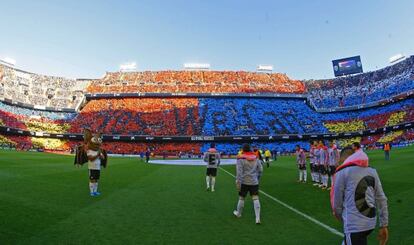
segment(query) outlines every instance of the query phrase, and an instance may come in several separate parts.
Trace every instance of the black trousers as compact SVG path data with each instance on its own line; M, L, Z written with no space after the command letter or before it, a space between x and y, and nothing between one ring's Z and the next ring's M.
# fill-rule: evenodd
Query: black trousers
M367 245L367 239L373 230L367 230L369 231L365 231L353 233L345 234L344 240L344 244L347 245Z

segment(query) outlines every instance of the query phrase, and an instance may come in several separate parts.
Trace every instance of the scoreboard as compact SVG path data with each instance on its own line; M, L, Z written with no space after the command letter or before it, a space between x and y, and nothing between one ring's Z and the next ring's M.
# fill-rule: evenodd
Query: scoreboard
M361 60L360 56L353 56L355 57L351 57L334 60L332 61L334 73L335 76L341 76L359 73L363 72Z

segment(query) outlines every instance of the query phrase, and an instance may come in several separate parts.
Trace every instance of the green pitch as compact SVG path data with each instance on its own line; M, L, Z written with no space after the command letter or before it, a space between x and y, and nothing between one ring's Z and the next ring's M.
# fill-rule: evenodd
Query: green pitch
M254 213L250 197L246 202L243 218L239 219L232 216L238 198L233 178L221 169L218 173L215 193L205 191L205 168L193 166L176 166L148 165L136 159L118 158L110 158L108 169L102 170L100 186L101 197L90 197L88 191L88 175L86 166L82 168L76 168L72 165L73 157L41 153L34 153L7 151L0 151L0 244L340 244L342 239L337 235L282 206L266 196L261 195L262 215L262 225L258 226L254 224ZM385 162L381 151L369 152L371 164L378 170L386 193L389 199L390 215L390 244L414 244L414 235L412 228L414 221L414 147L392 150L391 161ZM261 185L262 190L300 211L341 232L341 225L331 215L329 201L329 193L307 184L296 183L297 171L292 157L282 157L265 170ZM376 244L376 232L370 236L370 244ZM234 174L235 166L225 166L225 169Z

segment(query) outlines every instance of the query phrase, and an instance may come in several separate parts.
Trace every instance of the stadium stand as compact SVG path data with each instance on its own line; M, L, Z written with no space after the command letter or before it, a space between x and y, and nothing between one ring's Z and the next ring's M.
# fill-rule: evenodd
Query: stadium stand
M296 99L269 99L219 98L209 99L169 98L165 99L159 98L142 99L138 98L126 98L124 99L102 99L90 101L72 123L70 132L79 133L85 127L108 134L135 135L208 135L216 136L221 135L257 135L280 134L308 134L315 133L357 131L364 129L373 129L385 126L390 126L405 122L412 119L413 109L413 98L378 108L372 108L360 111L331 113L321 114L314 111L308 106L304 100Z
M0 101L0 111L4 111L7 112L12 113L16 115L35 118L42 118L52 120L63 120L68 121L73 119L76 115L76 113L66 112L55 112L39 110L24 108L18 106L10 105L4 103Z
M225 93L262 92L285 93L305 93L305 86L301 81L289 79L285 74L276 73L272 74L263 73L223 71L165 71L153 72L148 71L144 72L130 72L126 73L122 72L107 73L102 80L93 80L87 89L88 93L111 93L132 92L136 93L153 92L195 93Z
M73 109L80 104L84 97L83 93L89 82L87 81L79 81L72 79L34 74L0 64L0 100L9 100L13 102L17 102L36 106L56 108L69 108Z
M1 123L6 126L39 132L60 133L81 133L84 127L110 135L129 135L170 136L193 135L217 136L222 135L263 135L286 134L315 134L348 132L379 128L414 121L414 99L408 99L381 107L349 112L318 113L311 109L305 100L297 99L215 98L124 98L122 99L102 99L90 101L77 116L73 118L73 113L55 112L49 112L40 118L26 115L36 114L35 110L24 109L25 114L17 114L11 113L13 106L5 106L9 111L0 111ZM49 149L68 149L72 146L63 140L42 140L33 141L34 146ZM283 152L293 149L295 144L301 144L305 149L304 142L260 144L258 145ZM398 134L390 134L386 136L370 136L366 143L391 141L402 136L402 132ZM141 152L144 147L134 143L123 143L124 149L129 149L133 152ZM158 149L168 152L179 152L178 148L174 151L172 146L168 144ZM221 144L229 152L233 152L239 146L230 144ZM361 138L339 141L338 145L345 145L355 140L361 141ZM117 144L106 143L113 152L119 152ZM184 151L194 150L198 152L200 148L195 146L187 146Z
M299 81L289 79L286 75L248 72L187 71L131 72L119 72L107 73L104 78L93 80L73 80L30 73L0 64L0 127L7 127L34 132L62 134L80 134L85 127L109 135L182 136L186 135L211 136L247 136L289 134L322 134L350 132L368 130L414 122L414 98L408 97L374 107L324 113L317 112L312 106L333 108L339 106L359 105L394 96L414 89L413 75L414 59L413 55L405 60L383 69L354 76L325 80L306 82L307 88ZM138 154L145 151L149 147L159 154L199 153L207 149L208 144L198 143L154 143L112 142L108 141L103 145L110 153L131 154ZM22 149L32 148L59 151L71 151L78 142L66 139L51 138L42 135L35 137L6 134L0 136L0 145L7 145ZM414 140L413 130L390 132L337 140L337 144L343 146L355 141L360 141L365 145L373 146L388 142L404 142ZM47 107L62 108L74 108L83 101L84 94L114 93L195 93L188 97L157 97L153 98L120 96L112 98L97 98L91 97L79 112L43 110ZM278 152L291 152L297 143L307 150L308 141L291 141L264 143L253 143L257 147ZM273 93L289 95L284 97L262 98L257 97L241 98L232 96L233 93ZM228 154L236 154L241 144L231 143L219 143L217 148ZM225 97L198 97L196 93L230 93ZM14 102L40 106L42 110L38 108L24 108ZM306 93L308 89L308 99L293 96Z
M410 91L414 91L414 56L411 56L406 59L398 63L373 72L369 72L352 76L346 76L333 79L309 81L306 83L309 95L314 105L318 108L329 108L349 106L360 105L383 100L385 98L389 98Z
M198 100L185 98L175 99L168 99L146 98L142 99L128 98L123 99L103 99L90 101L72 123L72 127L70 131L76 133L81 132L83 128L91 128L92 130L108 134L122 134L126 135L130 134L143 135L193 135L199 133L198 110Z

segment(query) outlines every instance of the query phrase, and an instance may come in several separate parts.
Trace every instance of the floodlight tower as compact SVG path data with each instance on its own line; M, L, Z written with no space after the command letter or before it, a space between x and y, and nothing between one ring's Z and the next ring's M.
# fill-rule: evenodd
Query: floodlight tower
M273 65L259 65L256 67L256 71L258 72L271 73L273 70Z
M126 62L128 63L124 63L119 66L119 70L122 72L135 72L137 70L137 66L136 62Z
M210 64L206 63L187 63L183 64L184 69L187 70L209 70L210 68Z
M406 56L400 53L401 54L397 54L389 58L389 63L396 63L405 59L406 57Z

